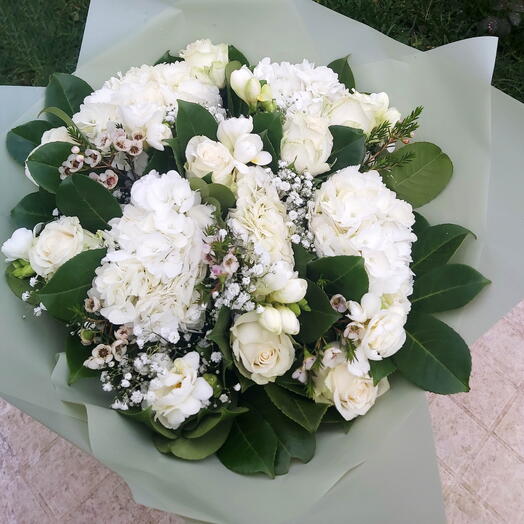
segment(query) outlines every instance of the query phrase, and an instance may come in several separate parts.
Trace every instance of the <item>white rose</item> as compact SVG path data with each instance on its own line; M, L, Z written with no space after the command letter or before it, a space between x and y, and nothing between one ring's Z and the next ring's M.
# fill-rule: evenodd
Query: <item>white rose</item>
M13 232L12 236L2 244L1 250L5 257L7 262L19 259L29 260L29 254L33 241L33 234L31 230L24 228L19 228Z
M84 250L85 241L93 242L93 235L83 230L77 217L62 217L58 220L47 224L36 239L29 253L29 260L32 267L37 274L46 278L52 275L62 265L67 261Z
M166 369L150 382L148 391L145 396L145 404L151 407L155 414L155 418L159 420L161 424L170 429L176 429L189 417L196 414L204 407L213 394L213 390L209 383L202 377L198 376L199 362L200 358L198 353L193 351L180 358L174 360L171 367Z
M377 397L384 393L390 388L387 379L383 379L377 386L373 386L373 379L368 376L358 376L350 372L346 363L342 363L332 368L323 368L314 378L315 387L314 396L316 402L334 404L337 410L345 420L351 420L360 415L365 415L374 404Z
M300 112L288 116L284 124L283 133L283 137L281 145L281 159L293 165L298 173L309 172L313 175L317 175L325 172L329 170L329 165L327 161L331 153L333 142L332 136L328 129L329 123L325 118L310 115Z
M293 364L295 352L291 339L285 334L278 335L267 330L260 324L258 313L251 312L239 316L231 329L231 336L232 350L240 370L256 383L262 385L271 382L288 371Z
M404 328L406 321L406 312L401 308L393 307L388 309L380 311L371 318L364 332L360 346L368 358L372 360L379 360L389 357L398 351L403 345L406 339L406 334Z
M215 85L220 88L225 87L225 68L229 60L227 44L223 44L213 45L209 39L202 39L189 44L185 49L180 52L180 56L188 63L191 68L193 74L198 78L204 80L207 78Z
M284 287L273 292L270 296L271 300L285 304L290 304L295 303L303 299L307 291L307 280L300 278L293 278L288 280Z
M195 136L190 139L186 147L187 169L190 174L196 177L202 178L211 172L213 182L230 186L232 178L232 172L234 168L234 160L226 146L219 142L214 141L204 136Z
M340 98L330 107L327 113L330 125L342 125L364 130L367 135L375 127L379 125L385 121L389 121L393 125L400 120L400 114L397 109L389 107L389 99L387 93L380 93L364 94L355 91Z

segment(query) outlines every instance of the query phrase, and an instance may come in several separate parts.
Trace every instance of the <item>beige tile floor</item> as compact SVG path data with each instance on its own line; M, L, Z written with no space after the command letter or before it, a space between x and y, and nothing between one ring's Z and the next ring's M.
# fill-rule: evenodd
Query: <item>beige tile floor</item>
M524 523L524 301L473 345L473 368L470 393L446 397L430 395L429 399L447 515L450 524L465 524ZM135 504L124 482L98 462L0 399L0 522L6 524L74 524L183 523L180 518Z

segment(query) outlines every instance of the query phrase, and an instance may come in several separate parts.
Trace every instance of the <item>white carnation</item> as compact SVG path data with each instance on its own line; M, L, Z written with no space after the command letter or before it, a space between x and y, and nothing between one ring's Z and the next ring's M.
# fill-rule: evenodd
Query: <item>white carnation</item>
M1 251L6 258L7 263L8 262L19 259L29 260L29 253L33 243L33 233L31 230L24 228L19 228L13 232L12 236L2 244Z

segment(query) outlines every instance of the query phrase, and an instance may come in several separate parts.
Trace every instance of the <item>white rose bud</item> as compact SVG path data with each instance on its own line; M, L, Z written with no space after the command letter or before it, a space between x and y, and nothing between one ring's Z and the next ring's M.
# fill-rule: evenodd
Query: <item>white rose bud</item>
M334 404L337 410L345 420L352 420L358 416L366 414L374 404L377 397L384 393L390 388L387 379L383 379L377 386L373 386L373 380L369 375L363 376L357 376L350 372L346 363L342 363L333 368L324 368L315 376L314 381L315 386L314 395L315 402Z
M296 315L288 308L280 305L277 309L280 315L281 319L281 324L283 332L289 335L297 335L300 330L300 324L298 319Z
M189 140L186 148L187 168L190 174L196 177L201 178L211 173L213 182L229 185L230 180L234 165L234 160L229 151L224 145L219 142L214 141L204 136L195 136Z
M253 311L242 315L237 318L231 330L231 336L232 348L239 370L257 384L262 385L271 382L288 371L292 365L295 357L295 351L291 339L285 334L278 335L267 330L259 323L259 315Z
M1 250L8 262L19 259L29 260L29 254L33 241L33 234L31 230L24 228L19 228L13 232L12 236L2 244Z
M225 87L225 68L229 60L228 55L228 48L227 44L223 44L213 45L209 39L202 39L191 43L185 49L180 52L180 55L191 68L196 77L204 81L206 76L213 84L220 88Z
M307 288L307 280L300 278L292 278L287 282L283 288L273 292L270 296L273 301L285 304L289 304L298 302L303 299L306 294Z
M271 306L265 306L264 311L260 314L259 319L260 324L267 330L273 333L278 334L282 333L283 329L281 313L275 308Z
M406 339L406 334L404 328L406 320L406 313L401 307L392 307L388 309L380 311L371 318L364 332L361 343L361 347L367 357L372 360L380 360L391 356L401 349Z
M230 79L230 83L232 88L239 98L240 98L249 105L252 106L256 105L262 90L260 82L245 65L239 69L232 72Z

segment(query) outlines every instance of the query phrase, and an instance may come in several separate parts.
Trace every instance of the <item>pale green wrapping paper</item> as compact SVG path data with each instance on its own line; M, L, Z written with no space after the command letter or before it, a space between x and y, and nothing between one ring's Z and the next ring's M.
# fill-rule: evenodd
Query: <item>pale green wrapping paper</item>
M518 271L524 262L524 244L519 239L524 217L522 202L524 183L520 166L524 165L523 138L524 106L490 87L497 40L489 38L472 39L421 54L367 27L308 1L194 0L188 1L92 0L77 72L95 87L115 72L142 63L151 63L167 49L178 50L194 39L207 37L237 45L253 61L267 55L275 59L300 60L305 57L322 64L349 53L359 89L389 92L393 104L405 113L420 103L426 108L417 138L436 142L450 155L455 165L455 177L440 198L421 210L432 223L457 222L471 228L480 238L469 243L461 256L494 281L487 292L460 313L447 318L470 343L524 296L524 279ZM0 392L3 397L104 462L126 480L138 502L185 516L188 520L228 524L343 522L442 523L444 518L430 425L424 393L399 378L392 381L392 390L378 401L369 414L357 421L348 435L324 430L318 436L318 453L308 465L295 464L288 475L272 480L260 477L243 477L228 471L214 458L194 464L160 455L151 444L147 431L106 408L107 400L94 379L66 386L67 366L63 355L56 361L56 353L63 349L64 329L52 320L31 318L31 309L11 295L2 279L0 286L1 323L5 334L1 347ZM20 198L34 189L5 151L4 133L17 122L34 118L41 107L42 88L5 87L0 89L2 104L0 158L4 188L0 195L0 238L7 238L12 231L7 214Z

